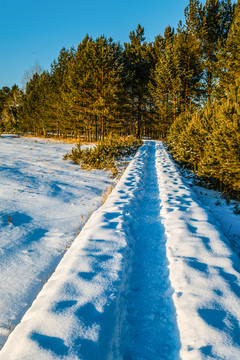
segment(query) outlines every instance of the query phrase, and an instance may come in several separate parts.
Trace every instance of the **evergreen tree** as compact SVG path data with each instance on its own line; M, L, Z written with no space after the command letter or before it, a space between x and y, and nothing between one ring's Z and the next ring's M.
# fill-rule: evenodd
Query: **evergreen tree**
M230 85L227 92L227 99L223 99L221 106L217 107L215 120L212 133L205 146L205 155L199 165L199 169L201 173L219 179L221 183L235 190L240 190L240 82L238 79L234 84Z
M144 134L145 123L147 122L148 98L148 86L151 70L153 66L153 60L151 54L151 45L148 45L144 36L144 28L138 25L136 31L132 31L129 36L130 42L125 44L124 57L125 85L128 97L129 115L130 119L129 128L129 132L134 134L138 137Z
M4 129L4 126L3 117L2 113L7 100L8 95L10 91L10 88L8 87L2 87L4 88L0 89L0 131L1 133Z
M36 91L38 106L39 104L38 111L39 109L38 118L37 129L38 133L46 137L49 132L52 136L55 132L54 123L55 115L52 111L52 107L51 96L53 94L52 81L50 74L48 72L44 71L39 77L38 85Z
M199 0L189 0L189 5L185 8L184 12L185 20L185 25L188 30L188 32L195 36L199 36L199 32L200 34L202 24L201 22L202 8L202 4L200 4Z
M230 28L227 40L224 47L221 47L218 56L219 63L220 81L219 83L220 87L221 93L224 93L224 88L228 87L229 84L234 84L237 79L240 79L240 40L239 42L240 36L240 2L234 6L234 14L233 21Z
M203 90L201 81L203 76L202 52L202 45L198 35L200 28L200 15L199 15L201 7L198 0L191 0L188 6L185 10L185 26L180 21L177 31L177 51L179 55L179 62L181 82L181 96L180 94L181 111L187 111L190 104L199 104L202 100Z
M20 113L20 127L21 131L31 133L38 136L38 122L40 118L39 113L40 115L40 109L41 105L40 100L39 85L39 81L40 75L36 73L32 78L26 85L25 93L22 98L22 105Z
M156 65L151 77L151 81L149 87L151 96L156 109L155 116L158 120L156 120L160 137L165 137L170 124L175 120L179 110L179 93L181 85L180 70L180 59L177 50L176 38L174 33L174 29L168 26L165 30L164 36L163 47L159 47L160 50Z
M194 112L190 107L187 112L182 112L176 119L171 126L168 133L167 138L167 143L169 150L172 154L175 160L187 163L188 159L184 156L185 148L184 150L182 142L180 144L180 139L182 140L183 136L186 132L188 125L191 121L193 117Z
M92 90L91 81L91 72L93 68L93 65L91 61L92 55L94 51L94 41L87 35L79 45L74 55L69 61L66 76L66 90L64 95L69 109L69 120L70 118L69 130L71 129L72 134L76 136L79 134L86 133L90 137L92 119L90 114L91 94Z
M212 104L209 100L206 105L202 108L200 110L196 109L190 112L184 113L180 116L185 120L185 126L179 129L181 129L178 135L173 151L174 156L176 157L178 161L181 161L189 165L194 171L196 174L199 164L205 156L205 147L208 140L212 135L213 130L215 122L216 112L216 104ZM171 134L173 131L171 128Z
M3 110L2 111L2 118L4 130L5 131L9 132L18 131L19 127L19 118L18 116L22 93L17 85L13 85L11 89L8 91L7 89L7 93L5 97Z
M217 60L218 47L220 43L222 47L227 39L229 29L231 24L233 12L233 7L230 0L206 0L206 4L200 9L201 29L199 33L202 44L203 63L204 69L204 79L207 97L210 98L217 81Z
M50 79L50 89L48 97L48 102L49 110L51 115L52 123L52 131L57 137L62 136L66 136L71 133L72 119L67 100L68 94L68 82L67 84L68 68L70 63L74 57L75 52L73 48L69 50L62 48L59 54L57 61L55 60L51 66Z
M2 112L4 107L6 103L7 98L10 91L10 88L8 87L2 87L4 88L0 89L0 118L2 118Z
M112 39L107 39L102 36L95 41L95 55L94 60L95 64L93 74L93 95L92 112L98 120L101 139L104 139L105 135L110 131L116 131L120 118L120 100L122 100L123 94L123 86L121 77L122 65L119 59L121 52L120 46L112 42Z
M69 66L68 73L68 102L72 112L72 115L75 119L75 129L77 129L82 133L87 133L89 137L95 134L95 140L102 138L109 132L117 127L120 120L120 102L122 98L123 91L123 87L121 79L121 62L119 62L121 51L120 45L113 43L111 39L106 39L103 35L95 41L87 36L79 45L75 55Z

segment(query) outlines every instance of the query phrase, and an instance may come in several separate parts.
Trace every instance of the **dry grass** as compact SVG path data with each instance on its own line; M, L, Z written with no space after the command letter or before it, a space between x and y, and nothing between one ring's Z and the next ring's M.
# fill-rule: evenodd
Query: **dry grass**
M40 136L30 135L28 134L23 136L23 137L28 138L37 138L51 142L65 143L74 144L81 142L82 145L96 144L98 143L93 141L91 142L86 141L81 139L83 138L68 138L50 137L46 137L39 135Z
M108 187L107 191L103 193L101 200L101 205L103 205L105 203L109 196L112 192L114 188L114 185L112 185Z

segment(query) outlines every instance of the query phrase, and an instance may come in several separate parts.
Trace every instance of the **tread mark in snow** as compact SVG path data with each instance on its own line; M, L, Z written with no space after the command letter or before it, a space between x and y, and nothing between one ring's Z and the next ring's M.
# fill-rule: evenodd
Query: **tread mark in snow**
M40 347L46 350L49 350L56 354L58 356L67 355L68 353L68 347L65 346L63 340L59 338L55 337L48 336L40 334L36 332L34 332L31 337L35 342L37 342Z
M140 192L134 213L130 214L132 221L129 221L130 246L132 250L132 254L131 267L126 275L128 279L127 289L120 300L123 302L122 306L125 319L122 323L120 331L119 358L126 360L141 359L169 359L179 359L180 342L175 313L175 309L171 295L173 291L169 279L168 263L166 255L164 228L159 218L160 208L159 194L156 169L155 164L155 144L150 144L149 158L146 167L144 182Z

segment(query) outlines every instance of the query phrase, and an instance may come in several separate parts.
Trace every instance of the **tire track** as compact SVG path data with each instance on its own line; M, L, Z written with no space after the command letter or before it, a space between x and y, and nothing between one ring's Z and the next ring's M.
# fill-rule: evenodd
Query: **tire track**
M160 212L160 205L158 184L156 168L156 146L155 142L149 142L149 156L145 171L142 187L136 195L137 201L136 206L129 215L128 228L129 245L131 249L131 263L126 274L127 282L125 291L122 293L120 301L121 315L125 317L124 322L121 318L120 340L119 338L119 359L129 360L152 359L150 360L159 359L175 360L179 358L180 342L176 319L175 309L172 298L173 293L169 279L168 261L166 256L165 237L165 232L159 216Z

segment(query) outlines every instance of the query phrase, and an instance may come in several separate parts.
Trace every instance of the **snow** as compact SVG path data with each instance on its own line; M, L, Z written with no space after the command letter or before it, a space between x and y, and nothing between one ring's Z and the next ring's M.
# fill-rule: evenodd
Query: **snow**
M195 185L192 185L194 191L197 195L198 199L202 202L204 206L208 211L212 213L218 225L222 230L227 237L233 250L240 256L240 230L239 226L240 218L240 214L235 212L240 210L240 204L238 201L228 200L224 199L219 192L213 190L205 189Z
M170 281L175 291L173 297L176 309L182 347L180 353L181 358L185 360L192 359L212 358L217 359L240 359L240 303L239 298L240 292L239 259L232 251L227 240L217 225L213 217L198 201L195 195L184 182L163 146L159 144L157 161L160 195L162 202L161 214L167 237L167 252L170 265Z
M107 174L101 171L95 171L87 172L79 170L79 167L62 160L63 155L72 148L71 144L46 141L34 138L14 138L10 136L1 136L0 141L0 275L0 344L4 343L9 333L18 323L56 267L90 213L100 205L102 193L109 187L112 182Z
M10 334L0 354L0 360L35 359L82 359L86 360L103 359L123 360L160 359L174 360L183 359L225 359L234 360L240 358L240 290L239 259L232 249L218 221L181 176L161 142L146 141L129 165L122 177L104 204L94 212L61 260L56 269L37 296L30 291L24 279L25 303L36 297L32 305L25 313L19 323ZM65 178L72 167L69 184L77 184L81 178L88 175L89 193L85 205L90 203L92 187L102 191L107 177L101 172L83 173L68 163L63 164L56 155L55 145L51 145L53 160L50 166L64 166L59 175L53 169L49 178L53 183L59 181L60 174ZM38 256L33 257L31 252L25 261L18 261L15 267L6 260L6 269L11 269L12 273L7 275L4 283L5 293L12 285L16 307L23 309L20 297L16 296L21 286L16 285L13 278L22 272L27 278L33 272ZM50 207L49 216L55 211L63 211L64 203L69 214L69 202L74 201L76 205L74 215L82 211L82 199L76 198L82 193L84 198L86 189L79 186L79 194L74 191L60 207L54 195L46 205ZM55 249L60 249L64 242L57 233L64 232L65 242L70 230L65 219L56 224L47 231L55 231L54 238ZM38 184L30 195L25 194L28 206L20 212L32 217L34 200L39 188L42 197L46 196L49 181L42 187ZM47 222L43 215L44 211L36 210L33 222L45 229ZM2 229L28 231L31 221L16 225L7 224ZM45 270L52 260L48 246L39 260ZM20 250L33 244L29 239L26 244L16 231L13 235ZM14 259L18 259L19 251L12 249ZM49 241L44 241L38 248L45 249ZM17 159L19 164L23 154ZM5 201L12 210L8 203L6 194Z

